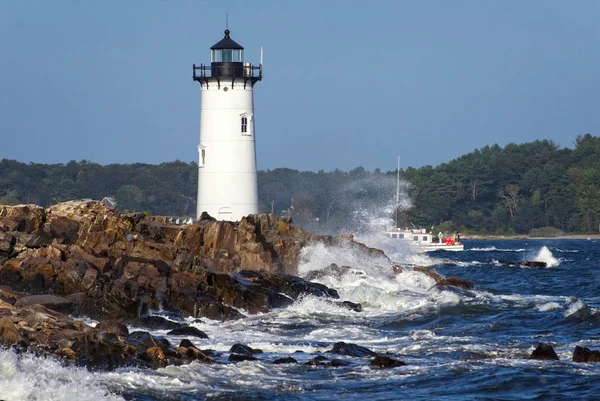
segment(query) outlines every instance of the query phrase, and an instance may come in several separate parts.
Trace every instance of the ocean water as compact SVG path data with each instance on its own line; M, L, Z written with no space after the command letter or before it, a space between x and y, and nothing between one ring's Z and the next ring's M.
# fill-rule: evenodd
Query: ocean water
M81 368L65 367L52 360L0 350L0 400L280 400L397 400L544 400L599 399L600 364L571 363L572 352L576 345L600 350L600 240L466 241L466 251L417 254L400 243L382 238L361 238L370 245L385 249L394 262L432 266L443 275L461 277L472 281L477 289L472 291L436 286L432 279L418 272L407 271L394 275L388 261L378 258L366 260L341 247L329 248L319 245L303 249L300 277L333 263L353 267L350 272L340 277L324 277L321 282L337 290L342 299L362 303L363 312L348 311L318 298L307 297L286 308L232 322L219 322L202 319L201 323L189 323L210 335L208 339L191 339L199 348L215 350L222 364L208 365L198 363L155 370L123 369L112 372L91 373ZM399 368L380 370L369 368L369 359L326 354L337 341L354 343L405 361L407 365ZM259 361L228 363L229 347L238 342L263 350ZM527 358L538 342L551 342L561 361L534 361ZM318 355L348 361L348 366L329 368L307 366L302 364ZM550 267L533 269L505 263L536 259L547 262ZM274 358L293 356L300 363L291 365L273 365ZM183 337L168 337L177 345Z

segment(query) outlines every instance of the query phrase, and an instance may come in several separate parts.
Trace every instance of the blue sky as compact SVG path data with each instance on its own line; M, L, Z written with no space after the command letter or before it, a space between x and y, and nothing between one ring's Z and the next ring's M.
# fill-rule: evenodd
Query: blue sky
M576 135L588 132L600 136L600 1L505 0L404 0L150 1L36 1L0 0L0 157L29 162L52 163L86 159L103 164L197 160L200 96L198 83L191 81L192 65L209 62L209 48L223 37L227 11L232 38L245 47L245 60L256 63L264 46L264 79L255 88L255 107L258 167L264 169L287 167L303 170L368 168L394 169L399 154L402 167L436 165L488 144L520 143L545 138L570 148Z

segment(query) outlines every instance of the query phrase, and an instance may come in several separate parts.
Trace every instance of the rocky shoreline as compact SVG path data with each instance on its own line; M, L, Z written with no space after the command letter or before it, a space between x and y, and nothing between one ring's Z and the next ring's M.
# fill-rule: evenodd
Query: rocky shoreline
M456 277L445 278L430 268L394 266L383 252L355 241L349 234L335 237L311 234L294 225L290 219L266 214L251 215L238 222L218 222L205 215L195 225L169 225L166 219L137 214L123 215L94 201L74 201L57 204L45 209L34 205L0 206L0 346L14 348L20 351L59 358L66 363L94 369L113 369L125 366L155 368L198 361L204 363L224 363L224 356L195 345L207 334L187 324L185 320L206 318L219 321L242 319L246 316L288 306L304 295L321 297L355 313L361 313L361 305L340 299L336 290L297 276L301 248L316 243L332 246L342 246L364 258L372 258L389 264L390 276L411 269L428 275L439 285L473 289L472 283ZM373 368L397 367L404 364L397 355L379 355L355 344L335 343L328 353L369 359ZM232 344L226 364L255 359L258 352L242 344ZM327 367L341 366L344 361L319 355L306 364ZM167 334L183 338L177 346L144 330L170 330ZM319 274L345 274L350 268L333 264L322 269ZM149 311L158 309L169 312L175 319L151 315ZM297 363L296 358L278 358L272 363ZM78 318L89 317L99 322L94 328Z

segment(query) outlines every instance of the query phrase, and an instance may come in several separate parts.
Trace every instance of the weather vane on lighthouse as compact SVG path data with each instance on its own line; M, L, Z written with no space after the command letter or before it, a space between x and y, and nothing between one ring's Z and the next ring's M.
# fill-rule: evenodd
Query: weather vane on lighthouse
M199 82L201 91L199 156L198 173L197 219L205 212L219 220L236 221L249 214L258 213L258 198L255 147L254 112L254 85L262 79L262 48L260 64L256 66L244 62L244 48L230 38L230 32L227 26L224 38L211 47L211 65L193 65L193 80Z

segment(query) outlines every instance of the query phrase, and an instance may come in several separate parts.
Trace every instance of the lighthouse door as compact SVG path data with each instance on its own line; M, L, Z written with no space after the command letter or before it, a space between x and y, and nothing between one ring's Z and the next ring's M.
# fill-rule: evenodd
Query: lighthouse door
M220 221L233 221L233 209L228 207L223 207L219 209L218 214L218 218L216 218Z

